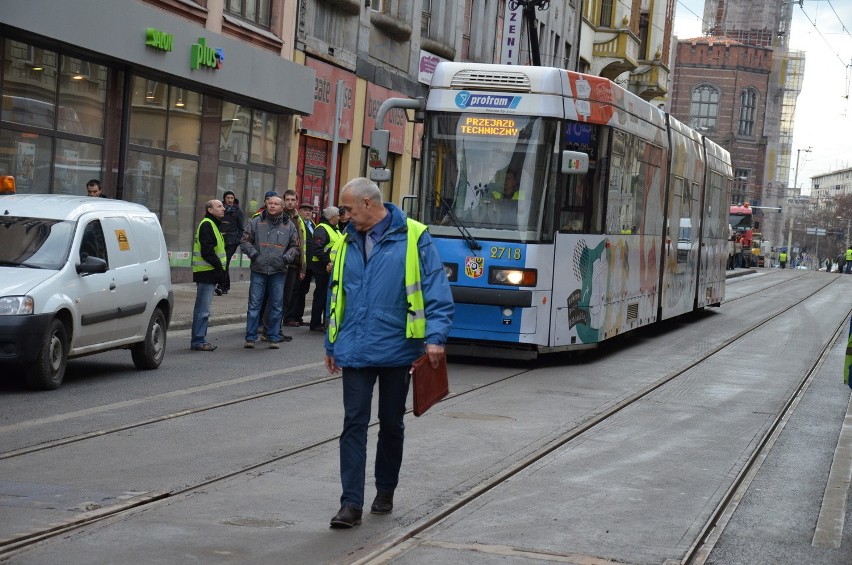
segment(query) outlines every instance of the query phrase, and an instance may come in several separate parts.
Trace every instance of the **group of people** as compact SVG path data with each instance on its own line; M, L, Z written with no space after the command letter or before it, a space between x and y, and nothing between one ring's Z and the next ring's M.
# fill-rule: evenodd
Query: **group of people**
M361 522L364 504L367 440L373 390L379 381L378 413L379 427L375 473L376 494L369 512L380 515L392 513L403 453L405 404L410 383L412 362L424 354L435 369L442 358L454 311L450 286L434 244L424 225L408 218L396 205L383 202L379 187L363 176L347 183L340 192L340 207L326 207L320 224L314 226L311 220L312 207L304 205L296 212L296 192L267 193L262 209L243 226L239 247L252 262L244 347L254 349L260 324L264 323L270 349L278 349L282 326L294 325L304 308L308 272L316 282L309 329L325 332L325 366L331 374L341 373L344 411L343 429L340 438L341 507L329 523L331 528L349 528ZM197 286L191 345L193 350L212 351L217 348L206 340L210 305L218 284L223 294L228 290L226 279L233 238L225 239L221 230L228 208L234 209L227 192L222 201L210 200L196 231L192 257L193 279ZM287 286L292 287L290 300L285 300ZM344 217L352 218L344 228L340 226ZM264 297L269 311L264 322Z
M283 334L282 327L298 327L302 325L306 299L312 279L316 282L310 324L311 331L324 331L324 312L330 272L330 248L340 238L342 212L335 206L324 209L322 222L316 226L313 221L313 206L308 202L297 207L296 191L288 190L281 195L274 191L267 192L259 209L247 222L233 191L225 191L221 201L213 200L206 202L206 214L197 227L192 259L193 281L198 285L190 349L198 351L214 351L217 347L205 340L213 294L224 295L230 291L230 262L238 247L251 262L245 341L245 348L254 348L258 340L267 341L271 349L278 349L282 341L291 341L293 337ZM219 254L220 242L224 253Z

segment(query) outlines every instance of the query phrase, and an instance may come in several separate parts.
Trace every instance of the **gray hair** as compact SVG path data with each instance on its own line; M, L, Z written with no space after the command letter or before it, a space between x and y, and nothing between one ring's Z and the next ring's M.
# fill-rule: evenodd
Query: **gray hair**
M334 206L330 206L325 209L324 209L322 213L325 218L330 220L332 217L340 215L339 214L339 209Z
M345 184L341 191L341 195L347 191L351 191L354 197L358 199L367 199L378 204L383 204L382 195L381 191L376 183L365 177L358 177L351 180Z

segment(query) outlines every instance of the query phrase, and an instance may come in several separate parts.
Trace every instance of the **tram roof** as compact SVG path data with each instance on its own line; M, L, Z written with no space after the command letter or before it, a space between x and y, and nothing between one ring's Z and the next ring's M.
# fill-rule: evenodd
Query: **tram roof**
M514 66L458 62L440 62L433 74L427 108L433 110L484 112L496 111L506 113L512 112L488 103L515 95L512 108L517 112L571 119L584 122L615 126L640 133L650 125L659 130L665 130L665 112L604 77L583 74L551 67ZM472 91L471 99L481 103L467 104L455 98L441 95L442 91ZM525 105L524 94L555 97L550 101L542 102L543 98L538 98L535 104Z

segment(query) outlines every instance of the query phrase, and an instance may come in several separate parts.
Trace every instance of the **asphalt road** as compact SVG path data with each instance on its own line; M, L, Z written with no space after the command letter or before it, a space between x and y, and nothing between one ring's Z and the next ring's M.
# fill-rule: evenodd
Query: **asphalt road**
M339 495L336 439L342 420L340 384L322 368L322 335L292 327L293 341L280 350L242 349L242 323L213 326L208 337L220 347L213 353L189 351L188 331L171 328L167 358L159 371L135 372L128 352L120 351L71 361L66 382L58 391L35 393L5 381L0 387L0 548L5 539L148 493L172 493L163 500L55 538L10 557L14 563L170 563L196 560L215 563L282 563L352 562L448 508L459 509L399 548L398 562L592 562L660 563L681 558L792 390L849 312L852 278L777 270L739 278L728 285L727 304L688 320L651 329L576 361L557 357L535 364L456 360L450 366L453 395L422 418L407 417L406 457L395 512L386 517L367 516L360 527L344 533L327 529ZM839 377L845 343L834 346L745 493L707 561L714 563L852 563L852 515L844 509L839 548L814 547L812 541L851 392ZM687 371L599 425L463 505L470 494L553 443L568 430L589 421L665 375ZM775 314L761 329L733 340L747 325ZM704 363L689 367L729 339L732 344ZM236 292L213 303L224 315L226 300L240 298ZM368 467L367 498L372 497L372 472Z

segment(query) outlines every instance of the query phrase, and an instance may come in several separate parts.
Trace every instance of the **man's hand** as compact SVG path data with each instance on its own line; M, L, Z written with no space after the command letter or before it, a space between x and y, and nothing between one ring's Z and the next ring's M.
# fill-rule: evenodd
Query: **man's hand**
M426 344L426 355L427 353L432 368L437 368L441 360L445 354L445 349L443 345Z
M341 372L341 368L336 365L334 357L326 354L325 359L325 365L327 369L330 374L335 374Z

